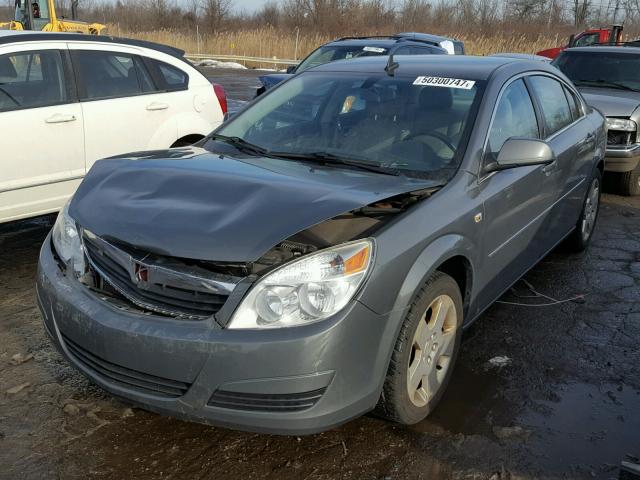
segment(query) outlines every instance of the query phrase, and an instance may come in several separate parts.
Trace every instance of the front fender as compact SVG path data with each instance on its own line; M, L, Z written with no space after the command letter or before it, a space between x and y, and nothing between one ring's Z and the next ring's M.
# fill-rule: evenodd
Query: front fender
M405 311L412 301L419 287L447 260L456 256L464 256L471 266L473 279L473 263L475 244L468 238L459 234L446 234L430 242L424 247L407 268L399 267L406 273L400 274L393 264L400 264L404 263L401 258L376 266L368 282L368 287L360 297L360 301L376 313L383 314L399 311Z
M457 234L447 234L429 243L420 253L399 283L401 283L393 301L391 310L386 310L386 324L383 331L382 340L378 346L378 353L375 364L371 366L371 370L380 380L378 387L381 391L389 363L395 344L409 307L423 284L445 261L459 255L464 256L472 267L471 278L474 279L472 257L475 246L468 238ZM371 285L381 285L378 288L364 292L359 301L375 312L379 308L384 308L385 299L389 299L389 292L394 284L391 278L385 279L387 274L374 270L369 281Z
M454 257L459 256L465 257L471 266L471 278L474 279L473 264L471 260L475 246L468 238L458 234L450 234L439 238L429 244L421 253L405 277L394 303L393 310L403 309L411 304L418 290L437 269L441 265L448 260ZM461 292L463 296L466 292Z

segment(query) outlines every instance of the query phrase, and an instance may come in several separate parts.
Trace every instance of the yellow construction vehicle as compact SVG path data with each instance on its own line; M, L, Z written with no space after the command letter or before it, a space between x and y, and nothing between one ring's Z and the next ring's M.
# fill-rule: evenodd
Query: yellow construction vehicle
M26 30L50 32L67 32L99 35L106 26L98 23L89 23L76 20L77 4L78 0L72 0L71 9L71 19L57 16L55 7L54 0L15 0L15 16L14 20L7 22L0 22L0 29L9 30Z

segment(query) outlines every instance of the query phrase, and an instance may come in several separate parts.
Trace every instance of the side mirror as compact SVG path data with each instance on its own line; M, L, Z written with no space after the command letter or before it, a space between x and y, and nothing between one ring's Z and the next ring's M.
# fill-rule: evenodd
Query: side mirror
M537 139L519 138L514 137L507 140L499 151L496 161L488 165L485 169L486 172L496 171L525 166L549 164L555 160L555 156L551 148L546 142Z
M297 67L297 65L289 65L286 70L287 75L288 74L292 74L296 72L295 71Z

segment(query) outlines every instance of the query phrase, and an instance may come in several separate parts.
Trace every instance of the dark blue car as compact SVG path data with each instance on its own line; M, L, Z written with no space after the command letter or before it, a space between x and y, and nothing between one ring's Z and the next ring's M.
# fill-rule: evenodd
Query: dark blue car
M352 37L344 37L333 41L321 46L310 54L297 65L290 66L285 73L270 74L259 77L261 85L257 90L257 96L295 74L316 66L333 61L370 56L387 55L391 54L396 55L449 54L464 55L464 45L461 41L437 35L411 32L407 32L388 36Z

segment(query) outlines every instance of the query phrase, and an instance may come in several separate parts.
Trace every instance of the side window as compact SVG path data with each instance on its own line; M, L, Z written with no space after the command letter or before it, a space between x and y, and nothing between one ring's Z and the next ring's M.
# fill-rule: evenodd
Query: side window
M412 47L408 46L403 46L394 51L394 55L409 55L413 54Z
M178 68L163 62L155 60L151 60L157 71L161 80L164 84L164 88L167 90L185 90L188 88L189 78L188 74Z
M424 47L414 46L412 48L412 54L419 55L425 55L437 53L441 53L440 52L428 47Z
M583 46L587 46L595 44L599 42L599 38L600 34L598 33L590 33L592 34L588 34L584 35L576 40L573 46L576 47Z
M4 111L29 108L33 108L64 103L68 101L67 92L64 79L64 73L62 59L60 52L55 50L48 50L37 52L23 52L12 54L0 55L0 111Z
M488 146L490 155L495 159L506 140L513 137L535 138L539 138L539 130L532 101L523 80L519 79L507 86L499 100L489 134L489 139Z
M569 104L563 90L564 88L560 82L549 77L543 76L529 76L534 95L536 96L540 103L546 126L546 136L549 136L573 122Z
M123 53L115 52L87 51L77 51L74 56L83 82L84 92L81 96L83 100L88 100L131 96L154 91L155 87L150 76L142 62L135 56Z
M583 116L580 104L581 105L579 100L575 94L567 88L563 86L570 108L572 116L574 121Z

